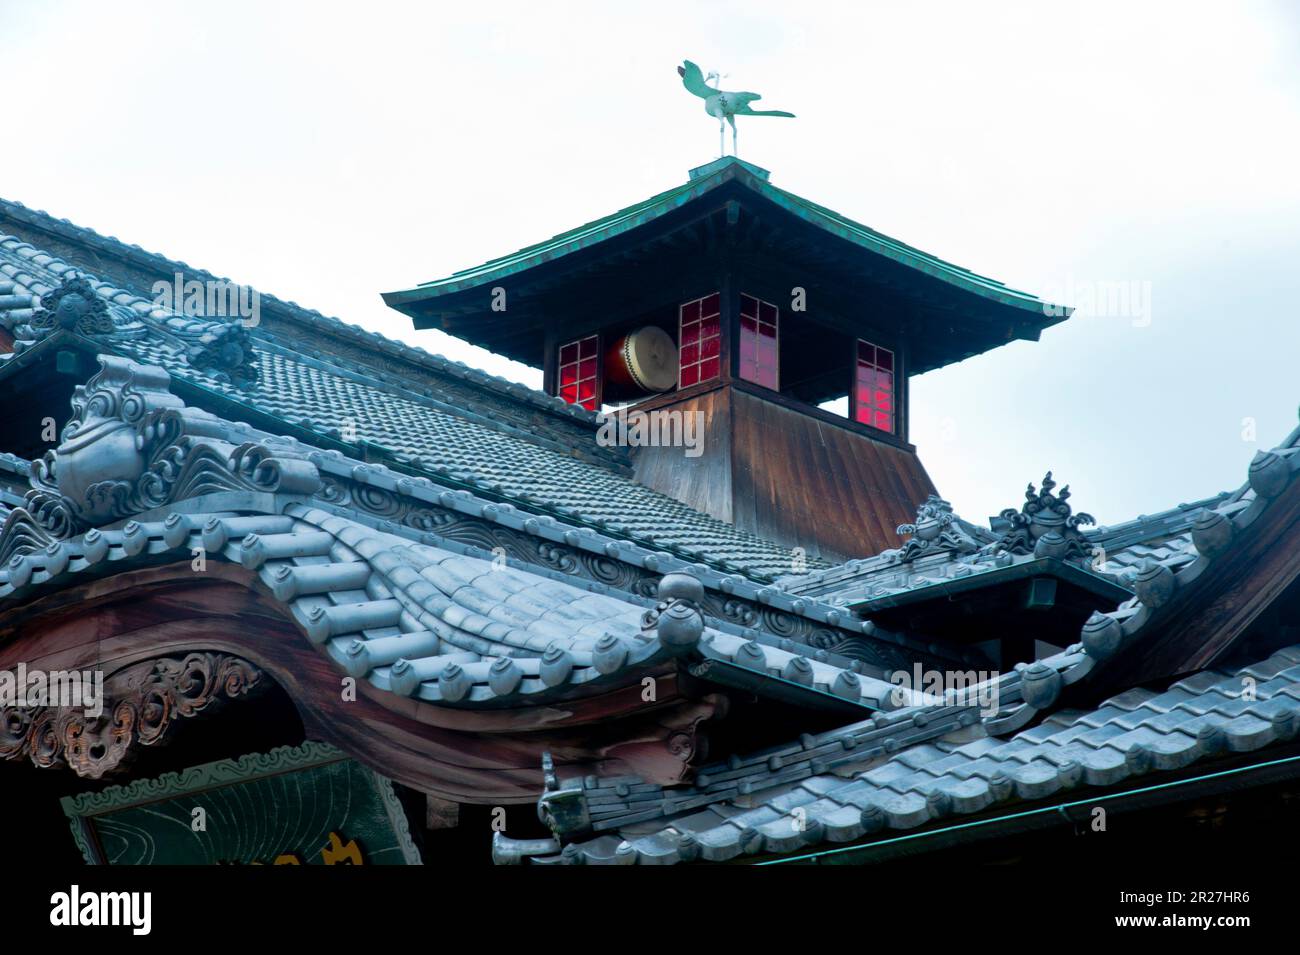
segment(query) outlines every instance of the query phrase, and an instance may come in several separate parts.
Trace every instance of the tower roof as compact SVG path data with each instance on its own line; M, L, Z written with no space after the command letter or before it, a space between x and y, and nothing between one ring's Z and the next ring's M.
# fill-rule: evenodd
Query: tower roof
M1036 340L1043 329L1067 318L1071 310L942 260L772 184L767 171L729 155L691 171L689 181L634 205L505 256L408 289L384 293L385 303L412 317L416 328L435 328L529 364L537 364L543 332L533 319L544 314L547 297L599 287L616 272L627 282L629 265L638 267L635 275L654 275L654 265L667 270L676 261L725 248L733 255L766 254L807 271L809 288L832 288L842 295L882 293L905 305L925 333L913 356L912 372L929 370L1018 339ZM493 311L493 288L504 287L510 296L508 311Z

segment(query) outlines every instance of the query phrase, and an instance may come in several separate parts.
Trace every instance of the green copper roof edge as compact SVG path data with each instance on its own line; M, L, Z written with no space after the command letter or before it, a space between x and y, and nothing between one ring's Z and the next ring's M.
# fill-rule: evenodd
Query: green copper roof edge
M1003 283L932 255L877 231L818 204L768 183L755 182L756 190L778 204L782 208L840 238L933 277L943 280L986 298L991 298L1003 304L1031 308L1042 313L1043 318L1067 317L1072 310L1046 302L1032 294L1009 288Z
M463 291L522 272L610 239L651 222L734 179L784 210L830 234L903 265L984 298L1006 305L1039 312L1045 326L1067 319L1074 309L1050 304L1032 294L1011 289L1003 283L924 252L818 204L773 185L757 176L739 161L730 162L709 176L669 189L643 201L521 249L470 268L407 289L382 294L387 305L398 306Z
M473 267L458 271L445 278L422 283L414 288L382 294L386 304L393 306L466 290L528 270L544 262L560 258L627 232L657 219L704 195L735 177L733 167L728 167L706 178L676 187L605 217L584 224L548 239Z

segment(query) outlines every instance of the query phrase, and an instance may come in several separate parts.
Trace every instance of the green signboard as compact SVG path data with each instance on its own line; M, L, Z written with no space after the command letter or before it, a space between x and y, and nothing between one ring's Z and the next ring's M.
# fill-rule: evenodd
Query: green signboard
M380 865L421 864L407 822L390 782L326 744L308 743L195 767L62 800L79 846L88 863L120 865L172 864L187 865L221 864Z

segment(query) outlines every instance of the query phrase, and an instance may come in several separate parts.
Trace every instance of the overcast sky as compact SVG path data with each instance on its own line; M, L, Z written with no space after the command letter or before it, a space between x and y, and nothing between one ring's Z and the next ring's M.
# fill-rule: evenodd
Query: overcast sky
M415 332L378 297L530 244L684 182L688 169L717 157L717 126L682 88L673 68L685 57L728 75L723 88L761 91L764 107L797 112L797 120L741 119L740 156L772 171L772 182L934 254L1043 297L1085 307L1036 343L1018 343L913 380L912 438L937 485L963 515L978 520L1021 501L1025 483L1051 469L1073 488L1075 505L1113 523L1241 484L1254 451L1274 445L1294 427L1300 394L1300 4L1272 3L761 3L424 4L0 2L0 56L6 71L0 195L428 349L537 386L541 375L432 331Z

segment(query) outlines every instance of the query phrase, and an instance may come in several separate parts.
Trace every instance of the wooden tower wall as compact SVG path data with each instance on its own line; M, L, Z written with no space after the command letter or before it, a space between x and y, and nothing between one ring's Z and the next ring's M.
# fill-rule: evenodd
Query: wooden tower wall
M674 402L654 403L658 408L702 413L703 454L688 458L680 447L641 447L634 451L635 474L638 481L742 529L792 547L803 547L808 556L838 561L872 555L900 543L895 527L914 518L917 505L936 489L912 446L875 440L843 418L782 399L779 395L737 385L727 385Z

